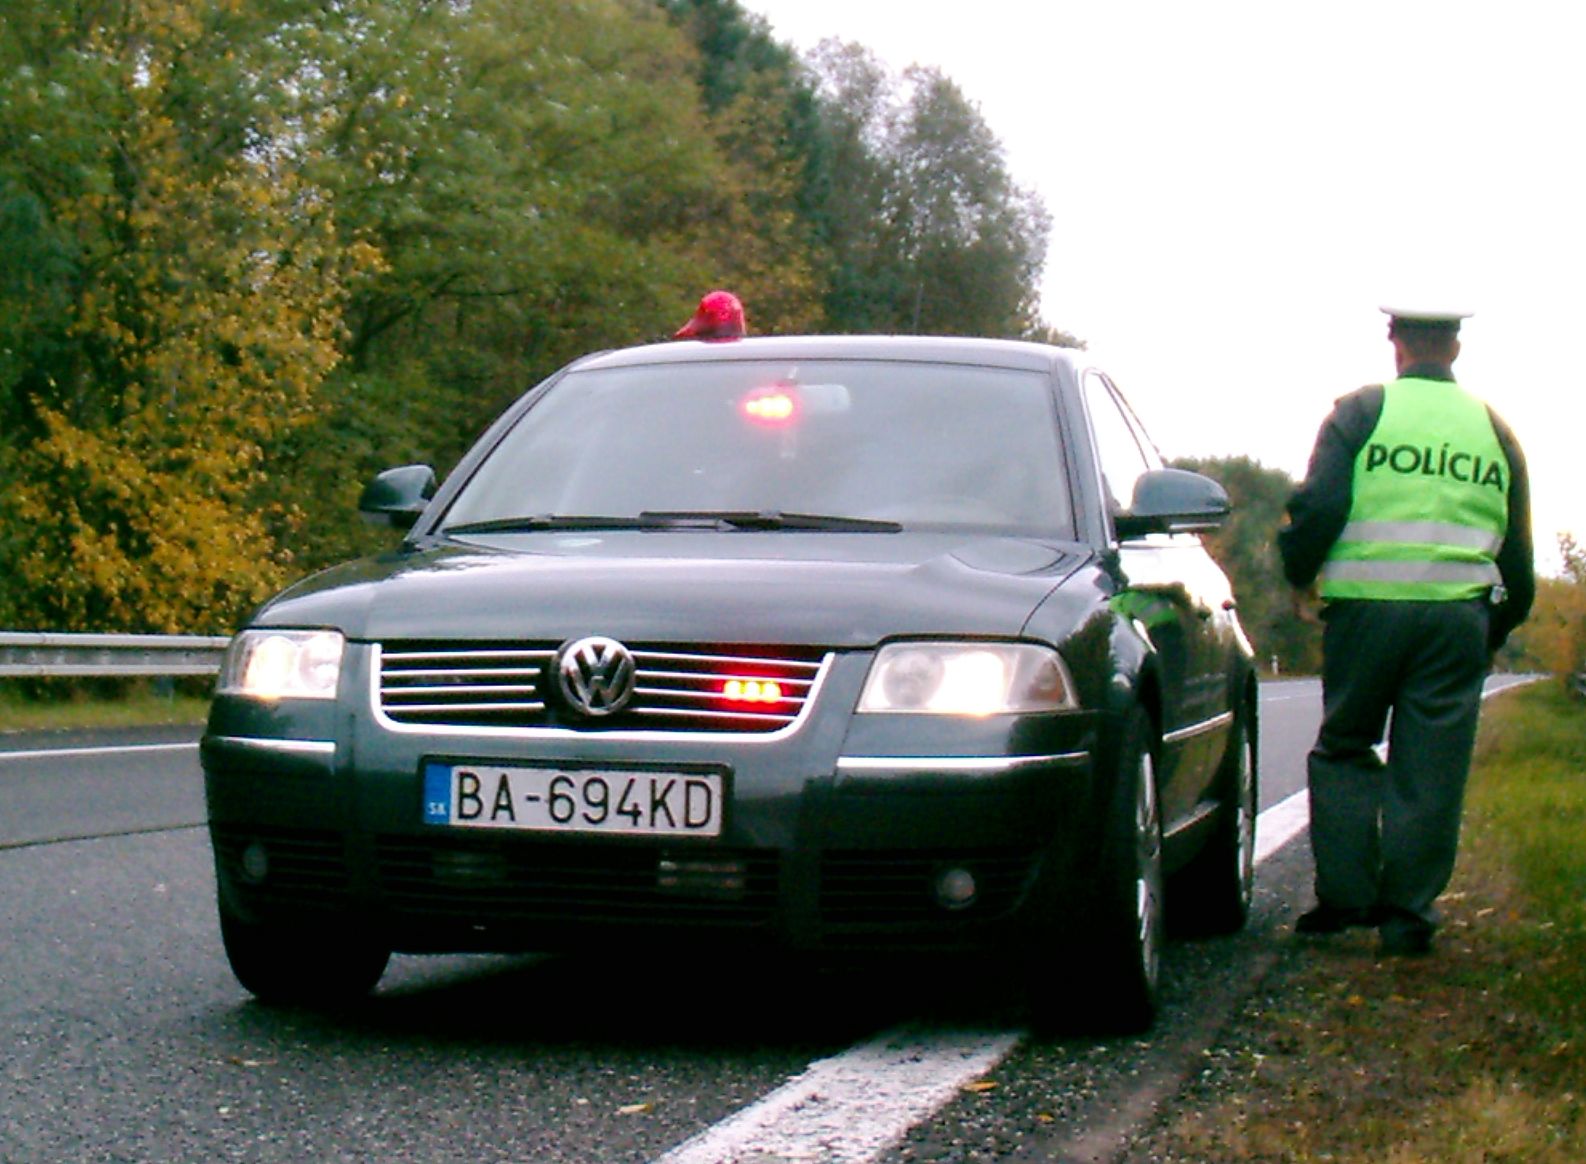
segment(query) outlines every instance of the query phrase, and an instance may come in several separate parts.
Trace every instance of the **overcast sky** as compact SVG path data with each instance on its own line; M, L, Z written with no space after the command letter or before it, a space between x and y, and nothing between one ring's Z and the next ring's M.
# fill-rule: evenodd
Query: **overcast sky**
M1264 0L984 0L962 5L893 0L740 0L769 21L775 38L805 50L828 36L864 44L896 72L913 63L939 66L976 105L1005 149L1014 180L1040 195L1055 221L1042 292L1042 316L1104 356L1167 456L1243 454L1301 476L1318 424L1338 394L1393 375L1381 304L1408 301L1470 309L1456 373L1514 426L1531 462L1539 560L1553 571L1558 530L1585 538L1586 384L1568 346L1586 321L1586 66L1586 6L1558 0L1343 0L1303 4Z

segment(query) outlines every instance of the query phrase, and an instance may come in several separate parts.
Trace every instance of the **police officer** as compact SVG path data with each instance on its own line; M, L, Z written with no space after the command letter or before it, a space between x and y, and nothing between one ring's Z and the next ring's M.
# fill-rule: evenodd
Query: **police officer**
M1483 682L1493 654L1529 612L1535 589L1527 472L1521 449L1506 423L1453 380L1460 323L1469 313L1385 307L1398 378L1341 397L1319 432L1305 479L1288 502L1289 523L1278 534L1284 569L1303 617L1318 594L1322 602L1324 719L1307 763L1317 904L1295 923L1301 934L1331 934L1353 926L1376 926L1384 955L1428 953L1438 918L1432 904L1451 879ZM1388 729L1387 761L1375 750Z

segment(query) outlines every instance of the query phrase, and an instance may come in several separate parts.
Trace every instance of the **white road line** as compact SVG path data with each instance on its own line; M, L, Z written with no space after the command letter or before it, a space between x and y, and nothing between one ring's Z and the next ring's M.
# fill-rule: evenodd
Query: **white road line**
M992 1032L926 1029L904 1025L828 1059L820 1060L776 1090L658 1158L655 1164L868 1164L955 1097L965 1085L987 1074L1026 1037L1023 1030ZM1294 838L1308 824L1308 796L1303 790L1257 816L1256 862L1262 862Z
M66 758L143 751L197 750L199 744L194 741L189 742L45 749L22 751L6 751L0 748L0 761L20 759Z
M916 1123L946 1104L965 1084L987 1073L1017 1045L1024 1032L931 1031L903 1026L831 1058L815 1062L807 1070L761 1100L669 1151L656 1164L772 1164L814 1162L852 1164L874 1160Z
M1308 826L1308 792L1302 789L1259 814L1256 821L1255 860L1258 865L1284 846Z

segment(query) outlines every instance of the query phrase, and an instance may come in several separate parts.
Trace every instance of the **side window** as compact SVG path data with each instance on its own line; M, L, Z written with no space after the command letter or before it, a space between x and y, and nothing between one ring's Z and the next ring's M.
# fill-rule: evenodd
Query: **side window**
M1086 372L1082 381L1086 407L1089 415L1100 465L1103 489L1112 513L1117 513L1126 508L1131 500L1134 483L1147 470L1161 466L1159 458L1106 378L1096 371Z

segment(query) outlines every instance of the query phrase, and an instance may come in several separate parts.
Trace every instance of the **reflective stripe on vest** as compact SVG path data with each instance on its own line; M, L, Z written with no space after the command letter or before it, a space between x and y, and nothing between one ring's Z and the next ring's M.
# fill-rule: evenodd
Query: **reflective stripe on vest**
M1379 522L1350 522L1340 534L1340 540L1348 542L1425 542L1480 551L1494 558L1504 539L1498 533L1449 523L1429 522Z
M1332 581L1354 583L1405 583L1466 584L1477 587L1476 593L1499 583L1502 577L1494 563L1469 563L1451 562L1346 560L1329 564L1327 575Z
M1320 588L1323 598L1454 600L1480 596L1501 580L1494 560L1507 527L1508 463L1484 405L1450 381L1403 379L1386 386L1378 423L1355 459L1350 517L1321 571Z

